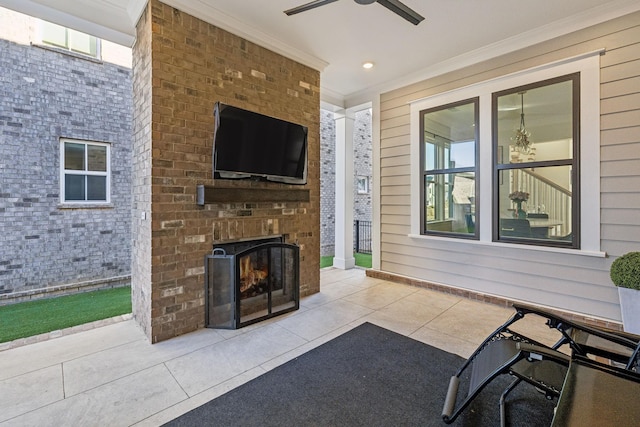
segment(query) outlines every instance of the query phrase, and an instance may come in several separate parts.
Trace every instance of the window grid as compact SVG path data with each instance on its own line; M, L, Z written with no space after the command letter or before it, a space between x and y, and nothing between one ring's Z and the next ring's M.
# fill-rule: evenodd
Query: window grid
M497 92L492 94L492 107L494 163L493 240L531 245L576 248L580 248L579 221L580 192L579 188L580 176L579 172L580 122L580 73L571 74L537 82ZM515 150L505 154L504 143L500 141L498 99L503 96L517 94L522 95L537 89L551 88L564 82L571 87L569 106L571 115L570 122L569 150L566 156L559 156L537 160L535 153L523 155ZM546 171L555 171L557 175L568 177L569 186L567 190L544 177ZM513 205L513 218L504 216L506 197L510 198ZM525 202L518 202L511 197L518 191L526 194L528 198ZM555 193L554 197L540 197L537 192ZM532 182L537 182L537 186L527 183L527 179ZM545 185L551 189L546 191L541 188ZM554 207L545 206L545 200ZM522 207L524 203L528 204L525 210Z
M99 59L101 54L100 50L101 44L99 38L74 30L55 24L45 21L41 21L40 32L40 40L42 44L52 46L61 49Z
M478 149L477 143L479 132L479 99L478 97L420 111L420 128L421 142L420 147L421 169L421 234L430 235L446 235L451 237L479 239L479 232L476 226L478 209ZM453 152L457 147L464 147L461 151L467 154L459 157L459 163L456 167L456 157ZM454 139L438 134L448 132L458 134ZM442 126L442 130L437 133L432 130ZM463 114L465 107L472 109Z
M90 142L66 139L62 139L60 145L60 153L61 175L60 179L61 195L60 195L62 203L102 204L110 202L110 144L97 142ZM65 163L67 156L67 148L73 145L83 147L82 169L68 169ZM90 147L98 147L104 149L104 158L100 163L104 164L104 170L91 169L92 160L89 157ZM69 192L74 190L67 187L74 185L81 185L81 190L76 189L74 193L82 192L82 198L77 197L69 197ZM82 181L73 178L84 178ZM100 196L94 194L97 190Z

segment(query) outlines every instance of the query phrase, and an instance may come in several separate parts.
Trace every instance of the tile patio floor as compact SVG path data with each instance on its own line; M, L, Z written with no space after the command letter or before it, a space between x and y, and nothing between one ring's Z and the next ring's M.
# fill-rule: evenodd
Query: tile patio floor
M365 322L370 322L466 358L483 339L511 315L512 310L441 293L367 277L362 269L342 270L329 268L321 270L321 292L302 299L300 310L235 331L204 329L151 346L136 324L131 320L0 352L0 426L158 426ZM554 333L542 325L526 325L528 335L544 342L553 342Z

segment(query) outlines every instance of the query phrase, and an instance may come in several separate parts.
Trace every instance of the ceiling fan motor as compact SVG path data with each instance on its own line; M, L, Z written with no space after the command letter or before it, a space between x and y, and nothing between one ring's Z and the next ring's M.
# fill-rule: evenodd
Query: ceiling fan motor
M407 6L399 0L354 0L357 4L364 5L368 5L376 2L413 24L417 25L425 18ZM285 11L283 12L289 16L332 3L339 0L316 0Z

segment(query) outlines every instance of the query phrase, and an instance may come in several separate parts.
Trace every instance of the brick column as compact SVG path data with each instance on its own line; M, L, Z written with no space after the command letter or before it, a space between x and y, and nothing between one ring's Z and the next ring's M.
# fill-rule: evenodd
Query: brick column
M204 257L216 244L236 240L282 235L286 241L300 245L300 293L305 296L319 291L319 265L320 243L319 210L320 117L319 72L266 49L156 0L151 0L140 21L134 53L134 154L132 279L134 316L152 342L160 341L204 327ZM308 183L304 186L247 180L213 179L212 160L214 121L213 109L215 101L308 126ZM276 189L284 191L303 188L309 191L310 202L271 201L267 203L246 199L241 202L221 200L202 206L196 204L196 188L200 184L234 190L241 194L243 189Z
M133 101L134 105L132 167L132 252L131 270L132 274L132 310L134 318L141 327L147 336L151 337L151 170L151 129L152 57L151 52L152 44L150 4L147 6L138 23L136 43L133 48Z

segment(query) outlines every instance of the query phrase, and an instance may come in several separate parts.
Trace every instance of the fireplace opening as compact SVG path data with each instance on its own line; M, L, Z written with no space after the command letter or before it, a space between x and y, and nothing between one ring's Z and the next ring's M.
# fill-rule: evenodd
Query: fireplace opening
M213 252L205 257L205 290L206 294L205 313L205 323L207 327L216 328L235 329L294 310L299 309L299 246L282 242L281 236L272 238L237 242L215 245Z

